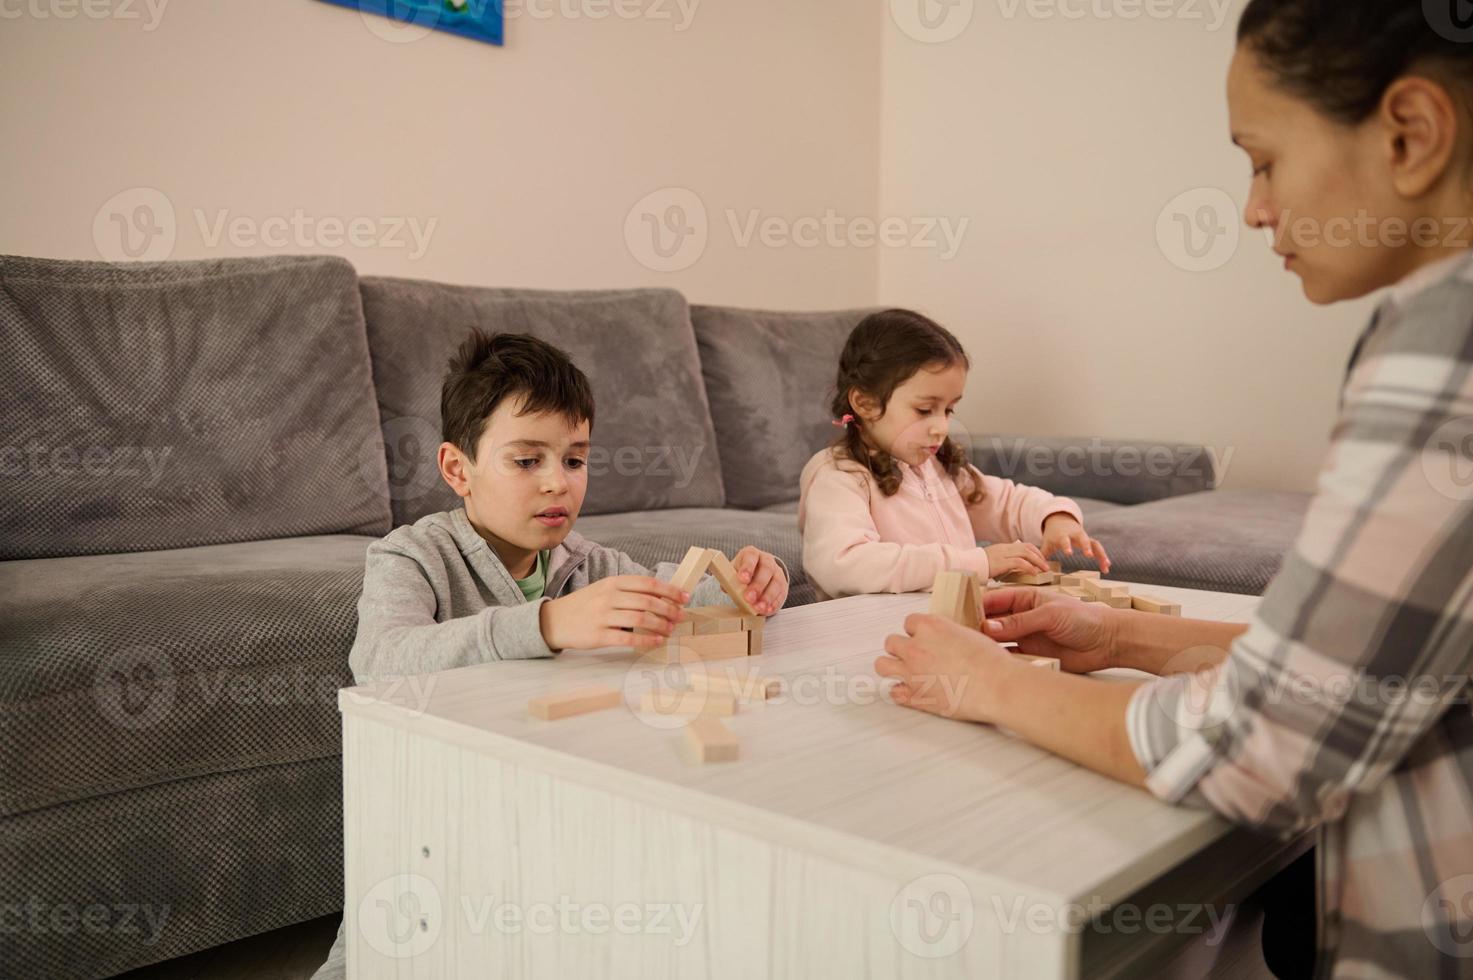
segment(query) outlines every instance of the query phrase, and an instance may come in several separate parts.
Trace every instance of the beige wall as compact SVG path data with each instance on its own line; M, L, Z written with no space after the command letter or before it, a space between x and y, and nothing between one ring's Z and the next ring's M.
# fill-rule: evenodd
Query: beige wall
M79 12L83 0L2 0L0 9L0 114L7 143L0 167L0 251L97 259L93 219L117 193L142 186L162 193L175 211L173 258L318 251L347 255L361 271L474 283L540 287L670 285L698 300L812 308L872 302L879 262L875 249L742 246L725 215L795 218L825 211L874 212L878 191L879 18L872 5L846 0L618 0L522 0L501 49L436 32L405 44L384 39L405 36L392 23L313 0L165 0L155 20L146 0L84 0L92 9L122 15L95 19ZM636 218L630 244L625 218L644 196L672 185L693 190L707 210L708 240L698 259L692 237L673 272L649 268L648 227ZM158 196L149 192L108 205L128 219ZM106 214L99 232L110 249L121 239ZM418 256L410 220L429 241ZM354 218L360 220L357 247L346 238ZM669 194L647 207L664 217Z
M1256 234L1242 238L1220 268L1193 273L1170 211L1158 244L1158 217L1178 193L1217 187L1241 204L1248 167L1227 142L1222 82L1240 2L1221 0L963 0L929 9L962 18L921 25L907 0L624 0L639 17L533 16L560 6L589 14L605 0L535 0L510 19L504 50L437 33L404 43L394 26L313 0L86 1L96 10L138 16L58 19L74 0L0 0L0 55L0 113L8 143L0 168L0 251L92 259L121 245L118 217L143 220L140 204L174 212L172 258L310 251L343 253L363 271L473 283L548 287L672 285L696 300L813 309L882 301L923 307L961 334L976 364L960 418L970 430L1203 441L1229 457L1228 486L1307 487L1324 448L1344 360L1368 307L1311 308ZM696 233L665 257L652 250L650 221L663 222L675 204ZM1128 12L1132 4L1171 16L1102 17L1091 11ZM1191 219L1208 199L1199 195L1178 209ZM919 41L961 25L959 36L936 44ZM344 240L355 218L361 244Z
M1365 302L1329 309L1311 307L1258 233L1244 233L1234 251L1226 235L1200 261L1222 267L1192 272L1179 225L1166 214L1166 249L1157 243L1158 216L1179 193L1215 187L1242 207L1250 172L1245 157L1229 144L1223 85L1241 0L1230 3L1217 31L1210 0L1041 0L981 0L959 4L941 36L972 20L954 40L923 44L889 21L883 37L882 211L971 218L963 248L949 263L924 250L890 250L882 259L880 293L885 302L921 306L956 330L976 365L958 415L972 430L1201 441L1230 456L1226 486L1308 488L1325 447L1347 354L1370 309ZM1178 207L1191 219L1221 196L1207 190ZM1239 215L1220 203L1222 226L1240 227ZM1127 12L1144 11L1136 20L1096 16L1093 11Z

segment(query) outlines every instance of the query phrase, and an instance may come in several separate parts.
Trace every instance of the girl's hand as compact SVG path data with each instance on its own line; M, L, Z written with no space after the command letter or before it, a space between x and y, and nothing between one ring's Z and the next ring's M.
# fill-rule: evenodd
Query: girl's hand
M1076 548L1086 556L1095 560L1102 574L1108 574L1110 567L1108 555L1099 541L1088 537L1081 523L1070 514L1056 513L1046 518L1043 525L1044 546L1042 550L1045 555L1073 555Z
M666 643L675 624L686 618L682 608L689 600L689 594L652 577L631 575L606 578L564 596L543 603L539 615L542 635L549 648L555 650L612 647L652 648ZM627 632L642 628L646 633Z
M988 575L992 578L998 578L1014 572L1031 573L1049 571L1048 564L1043 551L1034 545L1022 542L1014 542L994 545L984 548L988 561Z
M890 635L885 642L886 655L875 660L875 671L882 677L899 681L889 692L897 704L964 721L991 722L997 717L994 690L997 679L1004 671L1035 668L1024 666L992 639L941 617L925 614L910 614L904 622L905 635Z
M1070 597L1024 588L997 590L985 593L983 599L984 633L999 643L1017 641L1018 653L1060 660L1061 670L1073 673L1088 673L1114 666L1119 618L1113 610L1099 603L1084 603Z
M748 586L745 597L761 615L769 615L782 608L788 594L789 585L787 577L777 559L771 554L750 545L739 550L733 561L739 579Z

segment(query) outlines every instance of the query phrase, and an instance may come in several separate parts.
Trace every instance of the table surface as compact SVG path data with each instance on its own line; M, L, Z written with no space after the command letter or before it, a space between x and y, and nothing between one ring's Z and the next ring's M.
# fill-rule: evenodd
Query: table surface
M740 739L740 761L700 765L689 760L678 721L639 714L639 697L665 669L642 664L630 650L567 652L553 659L499 662L347 689L339 693L342 710L642 800L888 874L953 873L996 896L1017 895L1048 902L1117 901L1228 834L1232 826L1206 811L1163 804L1145 792L1099 776L992 727L952 721L894 705L885 698L872 666L888 634L900 632L905 615L927 608L928 594L858 596L784 610L767 621L763 656L697 666L718 671L734 664L784 678L784 695L770 703L744 703L727 723ZM623 688L627 706L547 723L528 716L529 698L598 684ZM1134 585L1133 591L1181 602L1186 616L1245 623L1260 600L1253 596Z

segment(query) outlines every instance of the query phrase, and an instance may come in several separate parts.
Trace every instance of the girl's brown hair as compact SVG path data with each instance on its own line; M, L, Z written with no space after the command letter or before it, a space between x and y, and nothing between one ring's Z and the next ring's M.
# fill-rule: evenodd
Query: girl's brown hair
M955 336L928 317L907 309L890 309L869 315L852 330L841 355L831 409L836 420L855 413L849 398L856 390L874 399L885 411L895 390L920 370L950 367L959 364L970 369L969 359ZM898 492L903 477L898 461L886 450L871 450L862 439L858 418L834 441L833 448L871 473L887 498ZM974 505L985 498L980 486L968 475L966 451L957 443L948 437L937 453L937 459L963 492L967 505Z

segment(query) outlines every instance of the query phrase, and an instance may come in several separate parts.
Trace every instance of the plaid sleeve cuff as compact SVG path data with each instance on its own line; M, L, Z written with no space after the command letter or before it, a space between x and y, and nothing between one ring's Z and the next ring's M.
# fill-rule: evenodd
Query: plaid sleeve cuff
M1228 707L1218 695L1217 670L1164 677L1138 688L1129 702L1126 717L1127 734L1135 757L1147 775L1146 786L1156 796L1170 803L1183 802L1217 759L1213 736L1219 729Z

